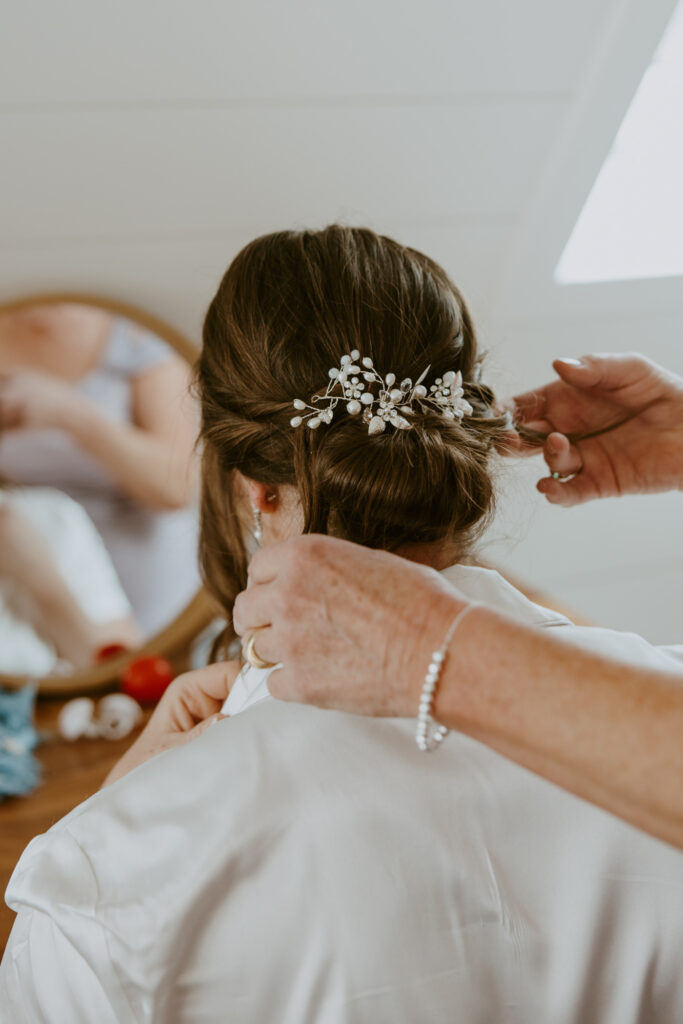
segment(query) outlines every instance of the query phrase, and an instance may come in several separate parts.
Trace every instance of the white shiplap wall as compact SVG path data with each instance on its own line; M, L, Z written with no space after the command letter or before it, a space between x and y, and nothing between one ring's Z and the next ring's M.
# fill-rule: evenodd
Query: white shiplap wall
M0 39L0 299L42 290L80 290L117 297L144 306L197 337L203 311L229 259L255 234L286 226L321 225L334 219L367 224L429 252L451 271L470 301L492 353L493 375L502 388L524 387L546 378L551 356L598 349L643 348L679 367L683 302L676 288L560 290L551 283L552 267L670 11L674 0L483 0L426 2L275 0L120 0L115 4L78 0L3 0ZM505 481L498 530L517 542L495 545L496 558L533 582L549 587L598 621L642 628L664 640L680 620L681 537L679 497L597 505L569 513L545 507L528 485L528 466Z

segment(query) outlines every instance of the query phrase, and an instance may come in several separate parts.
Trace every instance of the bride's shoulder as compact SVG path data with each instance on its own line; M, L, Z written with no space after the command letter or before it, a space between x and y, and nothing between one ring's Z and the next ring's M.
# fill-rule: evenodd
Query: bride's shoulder
M520 621L530 625L549 626L572 626L571 620L556 610L547 607L532 600L496 570L478 565L469 565L457 564L442 571L442 575L453 587L470 600L483 603Z

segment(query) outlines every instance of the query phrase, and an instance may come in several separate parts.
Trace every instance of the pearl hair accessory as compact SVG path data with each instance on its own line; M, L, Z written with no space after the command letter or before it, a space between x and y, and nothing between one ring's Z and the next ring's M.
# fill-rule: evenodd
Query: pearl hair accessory
M293 404L298 414L290 420L290 425L295 429L305 422L310 429L316 429L322 424L331 424L337 404L346 402L346 410L351 416L361 415L370 436L384 432L388 424L400 430L412 429L410 419L415 413L414 402L423 409L439 412L445 419L461 421L464 416L474 413L471 404L465 399L461 372L448 371L428 388L422 383L431 369L428 365L414 385L411 378L406 378L397 386L395 373L388 373L383 377L378 373L369 357L361 358L359 349L341 357L340 366L331 368L328 373L330 379L324 394L311 396L311 404L297 398ZM378 386L379 390L375 396L372 389Z
M433 652L421 692L416 727L416 744L421 752L432 752L439 747L450 730L443 725L436 725L432 716L434 697L448 649L450 643L457 628L467 614L474 608L479 607L479 603L471 603L462 608L450 626L440 647Z

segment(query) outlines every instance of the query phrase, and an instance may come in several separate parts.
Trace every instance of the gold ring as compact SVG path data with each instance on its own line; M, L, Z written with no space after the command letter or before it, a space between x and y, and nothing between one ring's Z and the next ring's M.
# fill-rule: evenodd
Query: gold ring
M255 641L258 631L267 628L266 626L258 626L250 635L243 647L243 653L246 660L252 667L259 669L265 669L274 667L275 663L268 662L259 657L255 650Z

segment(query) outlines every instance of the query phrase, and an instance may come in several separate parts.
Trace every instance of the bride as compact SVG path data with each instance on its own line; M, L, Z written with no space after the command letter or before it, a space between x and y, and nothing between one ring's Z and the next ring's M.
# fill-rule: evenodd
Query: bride
M324 1022L528 1022L628 1024L683 1020L683 861L679 853L573 797L463 735L449 734L433 755L419 749L412 722L363 718L272 701L267 690L268 667L242 671L224 706L226 717L193 741L146 760L124 760L109 785L28 846L9 885L8 902L19 913L0 973L0 1020L13 1021ZM247 578L250 551L303 532L330 533L372 548L386 548L441 572L444 584L541 628L556 629L608 654L613 634L575 627L564 617L533 604L495 573L471 564L475 541L492 514L494 459L508 427L481 375L481 360L472 323L461 295L442 269L422 254L368 231L333 226L321 231L271 234L248 245L231 264L207 313L198 377L203 419L202 561L205 581L228 615ZM665 665L668 656L636 637L620 639L636 662ZM439 640L448 629L416 605L413 615ZM216 646L226 658L235 638L230 624ZM258 666L258 632L248 652ZM321 614L335 595L321 594Z

